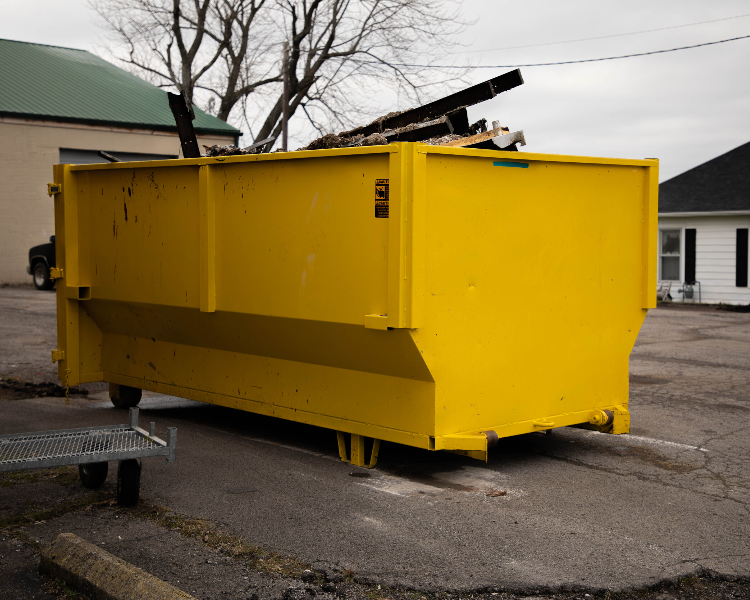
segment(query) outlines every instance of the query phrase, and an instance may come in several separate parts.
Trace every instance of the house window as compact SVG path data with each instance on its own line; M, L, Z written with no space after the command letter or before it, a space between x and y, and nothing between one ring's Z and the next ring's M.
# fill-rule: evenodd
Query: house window
M660 253L660 268L662 281L680 281L680 260L681 238L681 230L675 229L673 230L661 230Z

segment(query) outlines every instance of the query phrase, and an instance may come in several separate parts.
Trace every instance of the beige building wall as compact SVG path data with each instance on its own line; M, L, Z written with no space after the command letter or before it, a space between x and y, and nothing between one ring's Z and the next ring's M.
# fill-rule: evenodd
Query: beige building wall
M27 274L28 250L33 246L47 242L54 233L53 201L47 194L47 183L52 181L52 167L59 162L59 149L65 148L86 150L181 155L180 141L176 133L101 126L95 126L4 118L0 118L0 283L31 283L31 277ZM227 136L199 137L199 145L227 144L234 143L233 137Z

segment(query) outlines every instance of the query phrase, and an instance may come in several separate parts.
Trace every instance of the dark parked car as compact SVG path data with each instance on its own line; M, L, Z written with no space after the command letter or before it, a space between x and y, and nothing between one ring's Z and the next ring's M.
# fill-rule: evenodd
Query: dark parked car
M50 269L56 267L55 240L55 236L50 236L50 242L31 248L29 252L29 263L27 267L27 272L32 275L35 287L40 290L49 290L53 288L55 284L54 280L50 280Z

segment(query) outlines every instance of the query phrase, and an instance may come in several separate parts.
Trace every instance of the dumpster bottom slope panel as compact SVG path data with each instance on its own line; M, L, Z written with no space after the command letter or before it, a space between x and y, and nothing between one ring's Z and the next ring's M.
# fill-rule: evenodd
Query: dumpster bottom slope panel
M421 434L333 416L246 399L198 389L189 388L161 382L108 372L104 372L105 378L109 381L123 385L127 385L155 392L240 410L338 431L342 431L375 439L426 449L434 449L434 437L426 434Z
M149 344L156 341L175 343L175 348L198 347L334 367L350 370L376 373L431 382L433 377L408 329L385 331L365 328L365 309L358 312L360 322L353 323L322 321L224 311L220 309L212 313L201 312L195 308L100 299L94 299L81 304L85 312L107 338L107 346L125 349L124 344L131 344L133 352L150 353ZM101 333L97 339L93 334L84 346L101 345ZM132 345L135 338L141 346Z
M105 334L102 355L104 379L111 382L237 408L336 429L339 424L346 422L354 424L340 430L378 438L371 432L360 431L361 427L372 425L374 429L388 429L408 432L419 437L434 435L435 391L434 382L234 352L147 339Z

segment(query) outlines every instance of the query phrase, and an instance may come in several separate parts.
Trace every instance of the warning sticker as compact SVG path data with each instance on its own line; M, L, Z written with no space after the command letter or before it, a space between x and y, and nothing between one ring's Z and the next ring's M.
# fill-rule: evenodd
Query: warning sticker
M376 179L375 184L375 218L389 218L389 179Z

